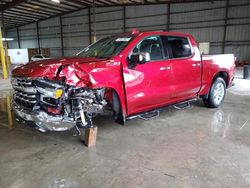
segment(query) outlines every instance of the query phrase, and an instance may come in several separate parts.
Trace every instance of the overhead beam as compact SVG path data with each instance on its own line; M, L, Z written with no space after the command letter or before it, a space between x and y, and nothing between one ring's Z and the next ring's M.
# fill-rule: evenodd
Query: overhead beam
M18 12L16 13L25 14L23 15L28 14L33 16L37 16L41 18L47 18L51 15L43 15L39 13L35 12L31 12L26 10L20 10L16 8L11 8L13 9L9 9L6 11L5 12L9 11L8 12L9 14L11 10L12 11L15 13Z
M13 21L14 20L26 22L29 21L36 21L36 19L34 18L26 17L26 18L22 16L16 16L5 14L4 15L5 19L7 19Z
M87 0L89 1L81 1L81 2L89 5L85 7L80 7L76 9L72 9L69 11L62 11L61 14L57 14L48 16L41 16L41 18L34 21L40 20L38 21L41 21L46 20L52 18L71 13L81 10L86 9L91 6L91 0ZM139 1L134 1L138 3L134 3L116 4L115 3L112 5L102 5L98 4L101 2L97 1L95 3L97 8L98 7L117 7L132 6L143 5L142 3L139 3ZM191 0L185 1L181 0L175 1L172 0L168 1L160 1L156 3L151 3L151 1L147 1L150 3L146 4L144 2L144 5L154 4L165 4L166 6L166 2L176 3L187 2L189 3L194 2L210 2L211 0ZM17 26L21 26L29 24L34 22L28 22L21 24L17 24ZM59 4L57 8L66 8L61 6L63 6L63 4ZM34 13L30 12L27 14L32 14L32 15L36 14L37 17L41 15L37 15L38 13ZM15 12L24 13L24 15L27 11L25 13L20 10L15 10ZM230 5L230 7L233 6L245 6L241 4L239 5ZM49 5L53 6L53 4L49 3L49 1L45 4L51 4ZM39 0L34 3L42 3ZM8 25L8 29L15 28L13 27L9 27ZM223 1L221 0L212 0L214 1ZM81 0L76 0L79 1ZM110 1L112 0L108 0ZM131 0L130 2L132 2ZM174 15L174 12L173 13Z
M26 2L26 0L14 0L10 2L5 4L6 5L1 6L0 11L4 11L8 9L18 5L22 3Z
M60 4L64 5L75 8L80 8L78 5L80 4L76 3L78 4L75 3L71 0L67 2L64 1L60 3ZM81 4L80 6L82 6Z
M38 1L33 1L35 2L29 2L29 4L34 6L38 6L45 9L48 9L61 12L69 11L72 9L68 9L63 7L57 7L51 6L51 4L44 2L42 2L42 3Z
M91 7L93 5L93 1L91 0L85 0L85 2L87 2ZM96 7L97 6L102 5L102 2L96 1L95 2Z
M39 16L35 15L26 15L22 13L18 12L6 11L4 13L5 16L13 17L24 18L30 18L34 20L35 21L40 18Z
M211 2L211 0L177 0L161 1L156 2L148 1L143 1L145 2L140 1L136 1L130 0L129 3L114 3L110 5L102 5L101 6L100 1L96 2L96 6L99 7L110 7L127 6L134 6L149 5L164 4L169 3L174 4L185 3L189 3L206 2ZM220 1L225 1L223 0L212 0L213 2Z
M28 15L31 11L31 13L41 14L39 15L50 16L54 14L45 10L36 10L29 7L18 6L16 7L12 7L14 8L10 10L19 10L27 12Z
M26 4L25 4L18 6L29 10L31 9L35 12L44 12L42 13L46 12L54 14L57 14L61 12L62 11L50 9L50 7L36 5L32 5L28 3Z
M61 4L56 4L56 7L55 7L55 3L54 3L51 1L46 2L38 0L33 2L31 2L36 4L39 5L37 4L42 5L40 4L44 5L48 5L50 7L56 8L56 9L60 9L60 10L65 12L66 11L71 11L73 10L71 6L70 8L68 5L63 4L59 3Z
M77 0L70 0L70 2L71 2L78 5L83 6L89 6L92 4L87 3Z
M105 5L111 5L109 1L101 0L98 1ZM111 1L111 3L112 3L112 2Z

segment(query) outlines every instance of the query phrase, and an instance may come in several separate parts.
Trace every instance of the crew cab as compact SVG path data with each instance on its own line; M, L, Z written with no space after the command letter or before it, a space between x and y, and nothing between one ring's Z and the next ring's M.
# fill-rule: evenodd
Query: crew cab
M34 122L39 130L44 131L63 131L71 129L75 126L80 127L87 127L93 125L92 121L93 117L109 112L113 115L116 122L123 124L131 117L163 107L179 103L200 97L208 107L215 108L221 105L224 99L226 93L226 89L232 86L235 70L235 58L233 54L215 55L201 55L193 37L189 34L170 32L154 31L156 32L137 32L121 34L104 38L89 46L78 53L76 57L56 59L51 59L30 63L17 68L12 71L12 85L14 89L13 104L13 108L18 118L25 122L29 121Z

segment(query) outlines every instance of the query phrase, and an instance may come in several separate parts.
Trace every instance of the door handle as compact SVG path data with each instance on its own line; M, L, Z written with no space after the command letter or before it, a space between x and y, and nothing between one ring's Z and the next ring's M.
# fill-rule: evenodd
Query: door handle
M160 67L161 72L162 71L169 70L171 69L170 66L163 66L165 67Z
M200 66L200 63L194 63L193 62L192 67L195 67Z

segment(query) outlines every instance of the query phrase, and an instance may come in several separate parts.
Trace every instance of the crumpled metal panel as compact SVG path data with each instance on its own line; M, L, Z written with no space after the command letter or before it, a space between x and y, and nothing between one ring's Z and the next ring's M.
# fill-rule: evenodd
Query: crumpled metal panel
M97 60L94 58L88 58L76 57L72 57L72 58L52 59L45 60L33 62L29 62L28 64L21 66L17 68L12 71L12 76L23 77L41 77L52 78L57 76L57 73L60 67L63 66L69 65L75 63L87 63L92 62Z
M94 57L88 58L78 57L58 59L52 59L34 62L31 62L27 64L17 68L12 71L12 76L16 77L46 78L55 80L58 79L65 79L65 84L77 87L102 88L111 88L115 90L120 98L123 111L126 113L126 104L125 100L124 91L125 90L122 75L122 67L119 56L109 60L93 58Z
M73 64L66 67L60 72L59 77L65 77L66 79L65 81L67 85L75 86L80 87L85 87L90 85L89 81L88 77L89 78L88 74L80 69L79 67L74 64Z

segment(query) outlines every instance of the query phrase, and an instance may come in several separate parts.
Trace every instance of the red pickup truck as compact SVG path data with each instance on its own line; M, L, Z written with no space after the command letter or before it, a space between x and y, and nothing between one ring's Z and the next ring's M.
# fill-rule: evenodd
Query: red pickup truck
M137 32L122 34L104 38L87 47L79 53L76 57L57 59L51 59L33 62L17 68L12 71L12 84L14 89L13 108L18 118L25 122L29 121L34 122L40 131L63 131L71 129L75 126L82 127L91 126L93 117L99 114L109 112L113 113L114 119L118 122L124 124L126 120L139 114L152 111L162 107L184 102L198 97L202 98L206 106L214 108L218 107L223 101L226 92L226 88L231 87L233 81L235 70L235 58L233 54L221 55L209 55L201 56L194 38L190 35L181 33L155 31L157 32Z

